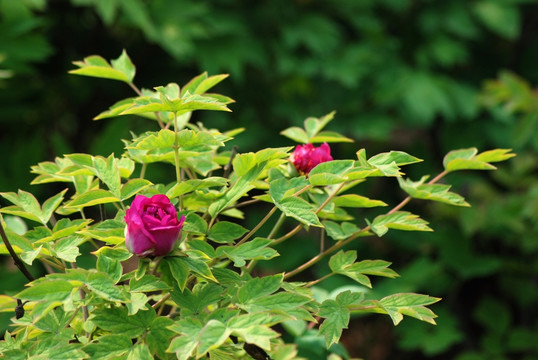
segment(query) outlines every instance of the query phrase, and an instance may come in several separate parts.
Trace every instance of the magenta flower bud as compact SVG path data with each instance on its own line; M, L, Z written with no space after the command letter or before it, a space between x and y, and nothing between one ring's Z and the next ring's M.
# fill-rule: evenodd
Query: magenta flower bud
M290 160L300 174L307 174L316 166L321 163L333 160L330 154L330 146L326 143L321 144L320 146L316 148L310 143L303 145L298 145L290 157Z
M132 253L140 257L151 256L163 256L172 251L175 243L180 236L182 227L185 220L185 215L178 219L176 210L166 195L155 195L150 198L141 195L137 195L129 208L126 212L124 219L127 225L125 229L125 243L128 250Z

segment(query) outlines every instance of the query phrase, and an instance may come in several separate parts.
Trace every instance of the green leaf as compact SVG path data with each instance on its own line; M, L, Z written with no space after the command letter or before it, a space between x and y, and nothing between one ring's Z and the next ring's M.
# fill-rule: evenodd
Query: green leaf
M192 291L186 288L181 292L176 290L171 291L171 296L174 301L181 309L190 311L195 314L198 314L203 311L208 306L218 301L222 300L223 292L223 288L215 283L198 283L193 287Z
M217 256L225 256L234 262L235 266L241 267L245 265L245 260L269 260L279 255L274 249L268 247L272 240L259 237L238 246L219 246L216 251Z
M171 319L161 316L154 319L149 328L148 332L146 336L146 342L151 352L157 355L162 359L166 359L169 354L166 354L166 350L171 341L172 337L174 336L174 332L167 328L174 323Z
M213 275L207 263L201 260L189 257L178 257L190 270L206 279L217 282L216 278Z
M119 202L120 199L110 192L105 190L99 189L95 189L97 190L92 190L80 195L75 196L74 199L69 202L65 205L66 208L70 208L81 209L85 207L114 202Z
M78 232L79 234L87 236L91 238L105 242L111 245L116 245L124 242L125 238L124 234L125 228L125 223L120 220L116 220L110 219L98 223L92 227L83 229Z
M467 149L463 149L450 151L443 159L443 164L447 172L459 170L494 170L497 168L488 162L496 162L503 161L512 157L516 154L510 153L511 149L497 149L488 151L478 154L478 150L475 148L469 148Z
M376 217L370 225L370 229L378 236L383 236L387 232L389 228L410 231L434 231L427 226L427 222L416 215L403 211L398 211L391 214L380 215Z
M116 59L111 60L112 67L117 70L121 72L125 75L128 80L128 82L132 82L134 78L136 70L134 65L124 49L121 55Z
M0 312L10 312L14 311L17 304L16 300L13 297L5 295L0 295Z
M106 360L115 357L119 357L127 353L132 346L132 342L130 338L123 334L112 334L108 335L103 335L98 337L93 341L85 345L82 349L85 352L94 360Z
M388 206L385 202L378 200L373 200L359 195L353 194L346 194L333 198L333 202L336 206L345 207L354 207L367 208L381 206Z
M11 216L7 215L9 216L4 216L3 219L5 223L5 228L10 230L19 235L23 235L24 234L28 231L28 227L25 221L20 218L20 217L15 216Z
M265 167L266 163L265 161L254 166L246 173L237 180L220 199L213 203L209 208L209 213L213 218L223 210L232 204L236 201L243 196L254 187L253 183L261 173Z
M170 273L175 280L180 290L183 291L185 289L189 273L189 268L185 262L183 261L181 257L169 256L163 258L161 262L161 266L168 266Z
M344 142L351 143L355 141L336 132L330 131L322 131L324 132L320 132L315 136L311 137L308 142L315 143L321 143L325 142L330 143L335 143Z
M508 39L516 39L519 35L521 27L521 19L518 7L517 7L509 2L489 1L482 0L473 4L473 11L486 27L498 34Z
M201 357L211 349L216 349L226 341L231 332L222 322L212 319L203 325L193 320L181 320L170 327L174 331L185 335L173 339L167 352L175 352L178 360L187 360L196 349L196 358Z
M146 308L147 303L148 304L149 300L148 296L146 294L139 292L132 292L128 293L129 298L129 302L126 303L127 308L128 310L128 314L129 316L134 315L140 311Z
M227 179L219 177L210 177L203 179L190 179L179 183L173 186L166 194L169 198L175 198L188 193L198 190L205 189L213 187L219 187L226 186L228 181Z
M318 332L325 337L326 347L328 348L333 344L338 343L342 333L342 329L347 328L350 318L350 311L347 307L357 304L365 296L361 293L352 293L349 289L337 295L335 300L330 299L323 301L319 310L318 315L325 318Z
M207 242L207 241L195 239L192 239L187 242L188 249L184 252L191 256L196 257L201 259L211 261L215 256L215 250L212 245Z
M43 224L45 224L49 221L52 214L56 209L62 202L64 198L65 192L69 189L65 189L56 195L48 199L43 203L42 208L42 216L41 220Z
M436 201L458 206L470 206L464 199L463 197L455 193L449 191L451 185L435 184L423 184L427 179L427 175L420 180L421 181L414 182L409 179L404 180L401 178L397 178L401 188L411 196L411 197L421 199Z
M42 245L31 251L26 251L21 254L20 253L21 260L28 264L28 265L32 265L33 262L37 256L39 256L43 247Z
M81 344L69 343L67 337L71 337L71 334L66 331L64 333L60 332L59 336L63 336L63 338L57 339L58 338L42 340L35 346L31 349L30 358L38 358L52 360L58 360L69 359L78 360L87 359L87 355L81 350L82 346Z
M238 305L240 307L249 312L265 311L269 311L273 312L277 311L281 311L285 313L291 313L311 301L309 297L293 293L283 292L278 292L278 293L259 298L254 301Z
M93 220L88 220L80 219L72 220L64 218L56 222L52 232L51 240L61 239L61 238L69 236L74 234L78 231L86 227Z
M6 234L10 242L16 253L18 253L35 250L33 243L26 238L15 233L9 229L6 229ZM5 245L2 240L0 244L0 254L9 254Z
M240 287L237 296L238 302L242 304L246 304L250 302L255 302L259 298L269 295L275 292L279 289L282 284L283 278L283 274L274 274L276 275L266 276L249 280Z
M208 351L211 349L217 348L226 341L230 334L231 330L227 328L224 324L219 321L215 320L209 320L204 326L199 334L197 338L198 342L197 349L197 357L201 357Z
M158 86L154 88L158 94L159 96L165 103L170 104L172 100L176 100L180 98L180 88L178 84L176 83L169 83L165 86Z
M4 207L0 208L0 213L7 214L27 219L40 223L41 223L41 218L33 214L23 210L20 207L16 206L6 206L8 207Z
M7 193L0 193L0 196L4 197L4 198L17 206L20 213L18 214L11 212L5 211L12 208L11 207L0 209L4 213L8 213L14 215L18 215L22 217L46 224L41 220L45 218L40 205L36 198L30 193L19 189L18 193L9 192ZM24 213L29 214L25 216Z
M354 164L354 160L334 160L332 161L324 162L319 164L313 168L309 174L309 180L312 185L316 185L323 186L327 185L338 184L344 182L348 179L345 173L351 169Z
M391 278L398 277L398 274L391 269L388 268L391 263L383 260L364 260L359 262L355 262L357 256L355 251L346 251L348 252L339 251L338 253L332 256L329 262L329 266L334 273L344 275L356 281L365 286L372 288L370 280L366 275L371 275L387 277Z
M319 333L325 337L326 348L328 348L333 344L338 343L342 333L342 329L347 328L350 318L350 312L346 307L339 304L334 300L328 300L324 301L321 305L320 312L320 316L326 317L319 329Z
M73 64L79 67L78 69L70 70L69 73L79 75L116 80L128 83L130 83L134 76L134 65L132 69L127 65L126 54L122 53L118 59L116 59L117 65L113 67L102 57L95 55L89 56L83 59L83 61L74 61Z
M121 263L119 260L111 258L102 254L100 254L97 259L96 265L96 269L101 272L105 273L113 279L116 284L121 278L123 272L123 268Z
M274 202L280 202L284 197L289 197L299 190L305 188L309 183L307 179L303 176L300 176L289 179L283 178L276 179L270 182L269 187L269 193Z
M393 321L394 325L398 325L403 318L403 315L411 316L419 320L427 322L436 325L435 320L436 315L428 308L426 306L437 302L442 299L420 294L410 293L401 293L388 296L379 301L380 306L383 308Z
M142 343L138 343L140 344L135 344L130 350L127 356L127 360L153 360L154 358L150 352L150 351L147 345Z
M259 325L253 325L246 328L234 329L232 333L244 339L245 343L257 346L267 351L271 351L271 340L276 338L281 335L267 326Z
M86 238L79 236L69 236L61 239L55 243L54 247L54 251L57 257L66 261L71 262L75 262L77 258L80 254L78 246L86 240Z
M208 234L208 238L218 243L230 243L237 239L249 231L238 224L226 221L220 221L211 227Z
M334 119L335 111L333 111L321 118L309 117L305 119L304 123L305 129L308 135L308 138L312 138L322 130L328 123Z
M318 226L321 227L322 225L319 220L318 216L316 214L316 210L314 206L301 198L295 197L288 197L274 204L287 216L291 217L306 225Z
M506 160L515 156L517 155L513 153L510 153L511 149L495 149L493 150L485 151L475 156L475 160L486 162L488 163L505 161Z
M128 249L117 247L113 248L106 246L102 246L97 250L92 253L93 254L99 257L104 256L114 260L121 261L125 261L132 257L134 255L127 250ZM120 222L114 221L115 224L118 224Z
M183 231L190 233L201 235L205 235L207 231L208 225L206 221L202 217L198 215L194 212L188 212L182 211L178 213L178 216L185 215L186 219L183 227Z
M95 173L103 183L107 185L107 186L114 196L121 198L121 181L119 169L116 165L116 161L112 153L107 159L99 156L93 158L93 166L95 170Z
M159 112L163 111L168 112L173 112L181 114L191 111L198 110L232 111L225 105L232 101L229 98L220 96L196 95L197 94L192 95L188 94L181 98L175 99L170 99L165 95L161 93L161 98L157 99L152 97L142 96L134 99L134 104L129 108L123 111L120 115L141 114L151 112ZM163 91L161 86L157 88L157 90Z
M226 74L221 74L208 77L207 71L190 80L186 85L185 84L182 90L182 95L188 92L192 94L202 94L219 83L225 79L230 75Z
M68 281L59 279L53 280L48 278L46 282L40 282L36 284L30 282L30 287L18 293L15 297L23 300L36 301L44 301L48 302L53 301L62 301L68 298L71 294L75 286Z
M93 120L100 120L108 118L121 116L121 113L129 108L134 105L134 98L127 98L113 104L108 110L102 112L93 118ZM146 116L148 117L156 119L154 115L152 116Z
M296 127L290 127L290 128L283 130L280 134L298 143L300 143L305 144L309 142L309 138L306 132L302 128Z
M256 157L255 153L250 152L248 153L239 154L234 157L232 163L233 169L235 174L240 177L245 175L251 169L257 164Z
M391 151L387 153L382 153L375 155L368 159L368 163L376 166L381 165L388 165L394 162L396 165L401 166L416 163L423 161L423 160L410 155L404 152L398 151Z
M191 359L191 356L197 345L195 334L191 336L180 336L173 339L168 347L167 352L175 352L176 356L178 360L186 360Z
M126 200L137 194L144 189L154 184L145 179L131 179L126 183L121 186L121 190L120 197L122 201Z
M89 319L91 321L97 326L103 330L118 334L122 334L130 338L135 338L143 334L150 325L156 316L155 311L149 306L143 311L139 311L134 315L128 317L127 308L122 306L123 307L100 308L94 309Z
M88 279L86 285L88 288L90 290L98 296L106 300L111 301L122 301L124 302L128 300L124 292L121 291L119 287L115 286L115 281L109 276L105 273L97 272L90 272L88 275Z
M335 240L342 240L347 238L355 233L360 230L355 224L347 222L342 222L341 224L331 221L327 220L322 222L328 235Z

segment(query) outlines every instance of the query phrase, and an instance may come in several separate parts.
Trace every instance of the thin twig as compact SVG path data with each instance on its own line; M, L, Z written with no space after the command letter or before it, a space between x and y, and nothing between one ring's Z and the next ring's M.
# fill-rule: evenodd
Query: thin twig
M264 218L247 234L235 245L236 247L244 243L245 242L256 233L267 220L276 212L277 208L275 205Z
M336 243L328 249L317 255L297 268L289 272L284 275L284 279L287 279L307 269L312 266L318 262L323 258L328 255L336 251L342 247L346 245L358 237L363 233L367 232L371 229L369 225L359 230L347 238ZM408 196L403 200L391 210L386 214L391 214L399 210L407 204L412 199L411 196ZM435 183L445 176L449 172L443 171L434 178L427 183L431 185Z
M159 301L152 305L153 310L154 309L158 308L161 304L165 303L170 297L171 296L170 293L168 293L164 295Z
M298 225L292 230L283 236L275 240L271 245L274 246L279 244L291 237L293 236L302 229L304 225L302 223ZM328 196L328 197L318 208L315 212L315 214L318 214L334 197L340 190L344 185L346 183L342 183L332 194ZM312 186L308 185L291 196L296 196L302 193L307 190Z
M36 280L28 270L25 265L16 253L10 243L3 226L1 216L0 219L0 235L8 251L13 259L15 263L15 264L30 282L31 281Z
M161 129L167 128L170 125L168 124L167 123L166 128L161 118L159 112L154 112L157 121ZM126 83L133 89L138 96L143 96L142 92L141 91L134 83L130 82Z
M224 167L223 170L224 170L223 175L224 178L228 178L229 175L231 171L233 159L234 159L237 153L238 148L237 146L233 146L233 149L232 147L230 158L228 162Z

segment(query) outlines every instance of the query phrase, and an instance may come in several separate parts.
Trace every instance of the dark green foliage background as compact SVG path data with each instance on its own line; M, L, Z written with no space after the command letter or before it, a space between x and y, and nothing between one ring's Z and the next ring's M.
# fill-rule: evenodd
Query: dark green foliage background
M235 141L242 152L268 146L293 145L278 133L289 125L300 125L307 116L321 116L335 109L337 114L330 127L354 139L356 143L332 147L334 158L351 158L361 146L371 154L392 149L406 151L427 161L410 169L408 176L416 180L423 174L441 171L443 155L451 149L475 146L482 150L499 147L512 148L519 154L495 173L459 174L446 179L474 206L468 209L415 201L410 209L428 219L435 230L433 234L394 232L385 237L360 240L354 246L360 257L389 259L402 278L374 282L374 291L381 295L389 291L417 291L444 298L434 309L439 316L437 327L409 319L394 329L387 317L355 317L341 341L351 355L368 359L536 359L538 355L538 285L538 155L538 97L527 96L525 106L509 107L522 96L522 88L501 84L505 97L496 100L483 88L484 80L496 78L501 70L508 69L535 85L538 81L538 1L534 0L271 0L250 1L232 0L195 1L189 0L0 0L0 70L11 70L12 78L0 79L0 191L29 190L41 199L55 189L30 185L29 166L65 153L80 152L105 155L122 152L121 139L149 124L133 116L92 123L91 119L116 101L132 94L123 84L67 75L71 62L92 54L115 59L125 47L139 71L134 81L141 87L151 87L173 81L181 84L205 70L212 74L228 72L232 77L220 85L217 91L236 99L232 113L198 113L193 120L224 130L240 127L248 128ZM279 250L290 263L272 262L272 268L288 270L308 258L304 244L314 236L306 236ZM394 183L380 182L363 188L365 195L395 204L405 196ZM4 260L0 285L2 293L17 292L24 279L11 276L15 269ZM305 356L313 360L316 344L303 337L297 340ZM330 290L344 283L336 277L322 284ZM1 324L5 330L10 314L5 314ZM313 271L322 276L323 267Z

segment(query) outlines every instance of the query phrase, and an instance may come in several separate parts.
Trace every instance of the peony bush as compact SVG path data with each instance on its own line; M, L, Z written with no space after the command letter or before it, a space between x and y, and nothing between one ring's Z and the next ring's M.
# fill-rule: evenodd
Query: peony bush
M9 205L1 208L1 253L11 257L29 282L19 293L0 295L0 310L13 313L11 327L0 343L1 359L301 359L296 342L309 337L332 359L350 358L338 341L354 314L387 314L396 326L406 315L435 325L436 314L428 307L441 299L431 295L399 292L377 299L369 290L374 276L396 278L398 274L385 259L361 259L352 244L367 236L380 237L391 231L433 231L423 218L403 209L412 199L442 202L454 206L470 206L462 196L450 191L450 185L440 183L447 174L463 170L495 170L494 164L514 156L507 148L479 152L474 148L455 150L445 155L442 173L413 180L404 177L402 168L422 160L404 152L392 151L368 157L365 149L358 148L354 159L333 159L329 144L353 140L324 128L333 120L334 113L304 120L304 128L290 127L281 133L292 141L289 146L242 153L226 147L242 129L220 131L189 122L193 111L228 111L233 99L209 91L227 76L201 74L183 86L174 83L143 90L134 85L135 67L125 52L110 62L95 54L73 64L78 67L70 73L124 82L136 92L133 97L119 101L94 118L98 120L125 115L137 115L148 119L149 130L124 140L124 153L105 157L79 153L67 154L34 166L31 170L36 176L32 184L63 183L67 188L42 202L26 191L0 193ZM296 241L300 231L312 240L304 246L319 246L318 254L299 266L269 273L257 270L262 262L289 255L275 251L277 244ZM405 195L398 204L391 205L363 194L357 185L381 177L393 178ZM159 162L168 165L171 177L163 184L152 178L152 167ZM322 283L334 275L347 278L349 284L328 293ZM253 206L267 210L251 229L244 226ZM328 265L325 275L316 277L308 270L320 262Z

